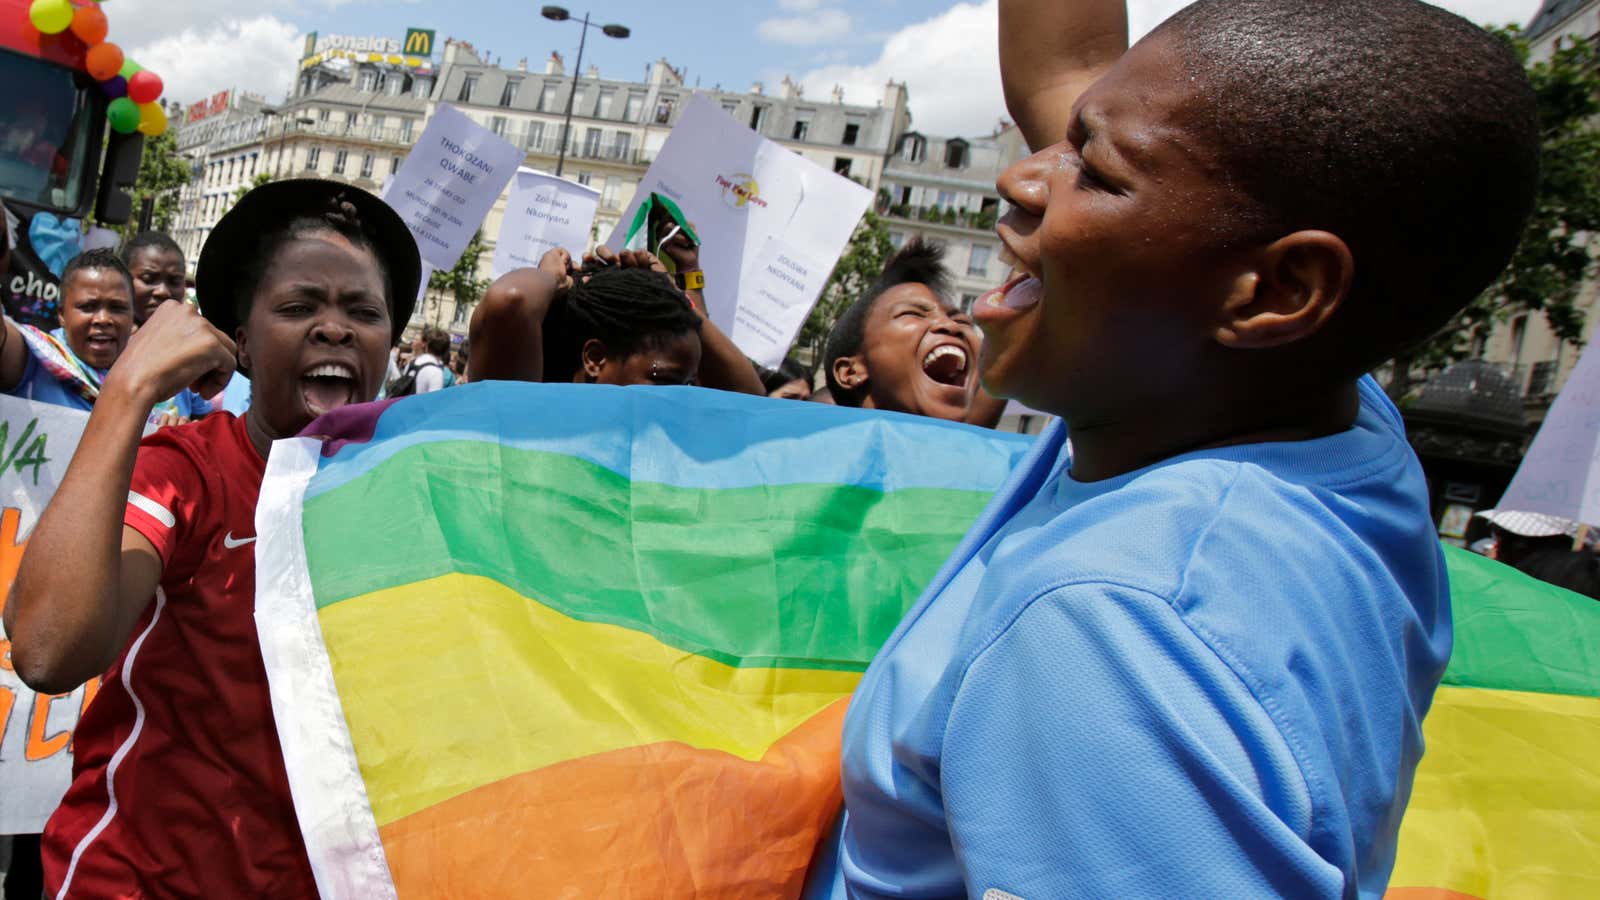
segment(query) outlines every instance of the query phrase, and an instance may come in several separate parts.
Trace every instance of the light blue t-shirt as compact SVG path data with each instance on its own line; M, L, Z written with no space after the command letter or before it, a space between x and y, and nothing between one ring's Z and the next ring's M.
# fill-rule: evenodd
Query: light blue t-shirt
M842 775L847 809L834 857L818 860L809 896L976 898L993 889L1030 900L1078 897L1381 897L1393 865L1398 827L1422 750L1421 723L1450 652L1451 629L1444 561L1430 521L1426 485L1396 410L1371 379L1361 380L1361 410L1354 428L1323 439L1196 451L1103 482L1077 483L1060 423L1046 433L873 662L852 700L844 729Z
M87 411L92 410L94 401L86 398L74 385L64 382L49 371L34 354L31 346L26 345L29 352L23 373L18 383L5 393L28 400ZM157 405L151 415L152 422L162 411L173 411L192 420L211 414L213 407L205 398L187 388L169 400ZM103 382L109 370L96 369L82 362L80 357L79 362ZM51 332L71 352L61 328Z

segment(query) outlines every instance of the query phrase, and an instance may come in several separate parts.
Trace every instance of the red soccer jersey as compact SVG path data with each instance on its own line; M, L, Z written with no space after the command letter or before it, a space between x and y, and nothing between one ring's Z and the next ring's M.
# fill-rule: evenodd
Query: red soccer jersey
M51 896L95 898L170 897L316 897L316 889L295 815L274 723L254 619L254 511L266 463L248 439L244 421L219 412L192 425L162 429L146 438L139 451L124 521L155 545L165 566L158 591L75 731L74 780L46 828L42 855Z

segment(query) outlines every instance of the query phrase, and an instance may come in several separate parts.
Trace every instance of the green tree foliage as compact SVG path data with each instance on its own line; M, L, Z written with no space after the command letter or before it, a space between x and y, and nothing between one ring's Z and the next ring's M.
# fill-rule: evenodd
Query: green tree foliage
M795 346L811 348L813 360L820 359L826 338L834 323L852 301L861 295L882 270L885 263L894 251L887 225L877 214L869 210L858 225L850 241L823 289L815 306L801 329Z
M133 214L128 222L115 228L126 240L138 231L139 212L146 197L155 198L151 228L158 231L170 232L178 212L178 190L189 182L192 174L190 162L178 154L176 148L176 130L170 128L159 136L145 138L139 172L131 194L133 202Z
M459 306L472 307L482 296L491 282L478 276L480 259L485 249L480 231L475 233L455 266L447 271L435 271L429 277L429 290L452 295Z
M1542 170L1536 205L1521 242L1504 274L1433 338L1393 364L1387 390L1397 399L1409 391L1415 376L1444 367L1471 354L1480 336L1486 336L1493 324L1524 312L1543 314L1556 336L1574 343L1581 341L1585 314L1575 303L1583 282L1596 273L1596 260L1588 240L1600 227L1600 111L1600 47L1593 41L1565 40L1548 61L1528 64L1529 46L1517 27L1490 29L1509 44L1524 62L1538 100L1542 137Z

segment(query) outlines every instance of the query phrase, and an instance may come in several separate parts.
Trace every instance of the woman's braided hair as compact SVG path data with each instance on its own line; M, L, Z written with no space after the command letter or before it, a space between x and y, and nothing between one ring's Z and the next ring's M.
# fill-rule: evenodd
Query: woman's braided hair
M241 261L245 269L236 301L240 322L247 320L254 297L271 262L278 252L290 242L313 234L331 231L344 237L354 245L371 253L383 279L386 302L392 316L395 307L391 277L383 255L378 252L379 241L373 230L361 220L357 208L341 194L328 200L327 207L320 212L308 212L292 218L279 227L264 232L250 258Z
M572 288L552 304L544 331L546 381L569 381L580 367L582 346L591 338L598 339L615 358L625 358L641 350L658 348L674 338L699 332L701 321L684 295L663 273L645 269L610 267L584 269L574 280Z

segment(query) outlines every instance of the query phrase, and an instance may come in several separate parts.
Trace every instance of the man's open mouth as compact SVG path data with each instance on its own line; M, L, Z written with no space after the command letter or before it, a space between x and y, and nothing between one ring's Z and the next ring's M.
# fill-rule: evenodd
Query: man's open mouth
M969 362L969 356L966 350L955 344L941 344L928 352L922 360L923 371L931 380L944 385L965 387Z
M356 401L355 395L357 387L355 371L345 364L322 364L308 371L300 379L302 398L308 410L316 417Z

